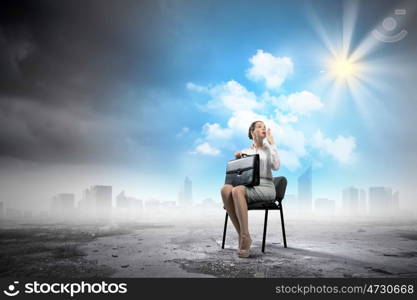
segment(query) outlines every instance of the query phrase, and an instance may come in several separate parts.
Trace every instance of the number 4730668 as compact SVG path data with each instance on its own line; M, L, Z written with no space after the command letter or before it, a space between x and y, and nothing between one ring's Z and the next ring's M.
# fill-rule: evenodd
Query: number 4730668
M390 285L372 284L367 287L366 292L372 294L377 294L375 293L384 294L413 294L414 292L414 286L412 285Z

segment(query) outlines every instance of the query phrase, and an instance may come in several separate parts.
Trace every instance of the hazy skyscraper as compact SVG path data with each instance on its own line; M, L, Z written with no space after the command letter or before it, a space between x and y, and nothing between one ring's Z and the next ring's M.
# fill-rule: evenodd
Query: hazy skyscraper
M192 206L193 199L192 198L192 181L187 177L185 177L184 184L184 201L187 205Z
M60 193L52 198L51 209L51 210L56 216L67 215L67 216L73 213L74 213L75 207L75 195L71 193Z
M192 206L193 202L192 195L192 181L187 177L185 177L183 186L178 194L178 202L180 206Z
M161 205L161 204L160 200L152 198L150 199L149 199L145 201L145 205L146 209L159 209Z
M361 188L360 190L359 188L359 210L362 214L366 214L368 210L366 195L366 193L365 189Z
M94 200L95 204L96 212L96 216L100 218L104 218L107 219L111 217L112 201L112 186L96 185L91 187L92 196Z
M359 211L359 190L352 186L347 188L343 189L342 194L342 207L345 213L357 215Z
M386 187L369 187L369 205L370 213L375 214L388 213L392 213L398 211L398 202L399 192L397 191L393 195L392 188Z
M302 211L311 212L312 208L312 166L310 165L307 169L298 179L298 203L299 207Z
M129 208L129 201L127 197L125 196L125 192L123 191L116 196L116 207L119 208Z
M95 215L95 201L93 193L91 188L86 188L88 189L83 190L81 200L80 200L78 205L80 213L83 216L90 217Z
M399 192L398 190L394 192L393 191L392 198L392 207L393 211L398 211L399 209Z
M118 209L131 210L135 210L142 209L143 205L143 201L134 197L126 196L124 191L121 192L121 193L116 196L116 206Z

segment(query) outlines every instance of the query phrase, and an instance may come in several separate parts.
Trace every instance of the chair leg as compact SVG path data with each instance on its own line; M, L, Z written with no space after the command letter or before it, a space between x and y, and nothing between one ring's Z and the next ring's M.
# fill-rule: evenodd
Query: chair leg
M285 249L287 247L286 236L285 231L284 218L283 214L283 210L282 203L280 207L280 212L281 220L282 230L284 245Z
M262 248L262 252L264 252L265 248L265 243L267 227L268 213L268 209L265 209L265 213L264 226L263 235Z
M222 249L224 249L226 235L227 225L228 217L228 213L226 212L224 227L223 237L222 244Z

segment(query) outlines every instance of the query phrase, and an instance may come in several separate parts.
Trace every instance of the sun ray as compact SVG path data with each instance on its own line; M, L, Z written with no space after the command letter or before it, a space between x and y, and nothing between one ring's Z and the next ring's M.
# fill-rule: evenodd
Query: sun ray
M328 100L329 106L329 112L333 114L337 109L341 102L343 97L340 97L344 88L345 88L344 83L342 80L338 79L334 80L333 79L333 83L331 86L329 93L329 102Z
M355 78L351 78L347 83L349 92L353 101L359 112L359 115L365 120L369 118L371 111L370 107L372 107L371 103L372 99L371 94L369 90L359 79Z
M344 1L343 13L342 42L342 49L343 55L348 56L350 55L352 41L358 14L358 1Z
M377 49L378 45L382 43L375 39L371 33L369 33L358 45L353 51L351 55L351 58L356 61L364 59L366 56L370 54Z
M326 30L325 29L323 24L317 15L314 11L315 10L310 10L309 17L309 19L312 25L312 27L321 40L328 51L334 55L336 55L337 51L337 50L331 41L329 36Z

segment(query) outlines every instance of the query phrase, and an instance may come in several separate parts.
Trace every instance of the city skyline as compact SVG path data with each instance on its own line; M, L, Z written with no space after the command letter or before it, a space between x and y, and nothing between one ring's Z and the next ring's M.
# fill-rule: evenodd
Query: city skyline
M95 217L109 220L112 216L111 211L119 213L123 210L126 213L136 213L150 209L158 209L164 207L172 207L185 208L200 207L221 208L220 202L208 197L195 202L192 197L192 180L186 175L176 200L164 200L153 198L142 199L132 196L126 196L124 189L113 196L113 186L92 185L88 188L83 189L81 198L77 200L74 193L59 193L51 197L49 210L52 215L65 218L77 214L82 217ZM348 186L342 189L340 198L313 197L314 188L311 164L299 178L298 183L298 194L286 193L284 200L284 207L292 213L303 213L321 215L333 215L338 214L354 216L367 216L393 215L406 212L400 204L400 192L391 187L375 186L368 186L367 191L362 187ZM4 208L3 202L0 202L0 212L8 211L16 217L25 215L31 217L33 211L29 209L21 210L11 207ZM37 213L44 212L41 208ZM184 197L186 189L188 196Z

